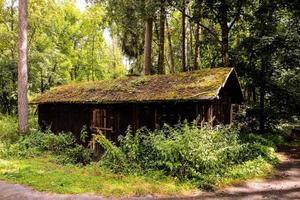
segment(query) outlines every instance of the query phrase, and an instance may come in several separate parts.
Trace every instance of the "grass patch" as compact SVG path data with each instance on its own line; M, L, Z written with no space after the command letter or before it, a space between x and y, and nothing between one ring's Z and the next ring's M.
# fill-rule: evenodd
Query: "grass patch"
M29 159L19 160L15 159L11 160L0 159L0 179L13 183L23 184L29 186L38 191L52 192L62 194L94 194L109 197L125 197L153 195L157 196L188 195L198 190L198 185L191 182L182 182L175 178L163 176L158 172L147 172L144 176L136 174L131 175L114 173L102 167L95 163L85 166L65 165L55 164L53 156L47 156ZM206 187L209 183L208 179L215 184L218 188L230 184L250 179L259 178L265 178L272 170L272 165L261 158L259 158L248 162L228 168L222 177L210 175L203 177L206 181Z
M183 195L193 191L197 188L190 183L179 183L176 179L168 177L161 177L156 179L148 176L130 175L115 174L98 166L97 163L82 167L71 165L62 165L56 164L52 161L53 157L39 157L39 158L20 160L0 160L0 179L15 183L23 184L32 187L37 190L65 194L79 194L83 193L117 197L132 196L141 196L149 194L158 195Z
M263 159L261 158L257 158L257 159L245 162L245 163L231 167L229 168L222 179L216 181L218 187L223 187L227 185L247 180L252 179L260 179L267 178L271 173L273 169L273 165L267 162Z

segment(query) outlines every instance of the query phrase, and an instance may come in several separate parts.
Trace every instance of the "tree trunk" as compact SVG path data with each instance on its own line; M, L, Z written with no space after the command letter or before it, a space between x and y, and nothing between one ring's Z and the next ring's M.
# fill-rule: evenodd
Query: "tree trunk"
M172 43L171 31L168 24L168 21L166 21L167 34L169 47L169 52L171 67L171 73L175 73L176 71L175 64L174 55Z
M185 73L187 70L187 64L186 47L186 2L187 1L183 0L182 11L182 48L181 46L182 50L182 69Z
M91 68L92 68L91 72L92 74L91 73L92 77L92 81L95 81L95 72L94 57L95 43L95 35L93 35L92 44L92 57Z
M222 0L221 3L219 12L220 14L220 23L222 39L221 41L222 55L223 66L226 67L230 67L229 56L229 30L230 32L228 25L228 7L225 1L226 0Z
M165 18L166 20L165 6L163 2L161 3L160 14L159 25L160 29L159 34L159 47L158 64L158 72L159 74L163 74L165 73L164 62L164 55L165 47L164 49L165 39Z
M145 37L144 54L144 74L146 75L150 75L151 73L152 60L151 56L152 52L152 34L153 24L153 20L154 19L151 18L147 19L145 29Z
M200 47L202 38L202 26L201 28L200 24L202 17L203 13L202 8L202 3L200 2L199 1L196 5L197 14L196 15L196 22L195 39L195 44L194 55L194 59L193 66L194 70L198 70L199 68L200 61L201 57Z
M256 90L255 86L252 86L252 102L255 103L257 102L256 94Z
M265 105L266 87L267 80L269 68L270 56L269 57L270 53L268 48L267 50L265 50L266 55L263 55L261 63L260 76L260 98L259 107L260 105L259 114L259 131L262 135L264 133L265 129L266 120Z
M265 129L265 101L266 85L265 68L264 63L262 63L261 72L260 76L261 76L260 96L260 100L259 119L259 130L261 134L263 134Z
M224 26L223 25L222 32L222 58L224 67L230 67L229 54L229 31L226 23L226 27Z
M196 25L195 38L195 48L194 52L195 50L194 57L194 70L198 70L199 69L199 65L201 56L200 49L200 44L202 32L202 29L199 24Z
M194 52L194 47L193 42L194 44L193 38L194 40L193 35L193 27L192 22L193 21L189 20L189 45L188 45L189 47L187 49L188 54L187 55L188 60L187 65L189 67L191 66L193 62Z
M28 131L28 100L27 91L28 93L27 84L28 80L27 67L27 7L28 5L27 0L19 0L19 41L18 45L19 51L18 74L18 120L19 130L22 134Z
M41 68L40 75L41 82L40 83L40 92L42 95L45 91L44 74L43 76L43 68Z

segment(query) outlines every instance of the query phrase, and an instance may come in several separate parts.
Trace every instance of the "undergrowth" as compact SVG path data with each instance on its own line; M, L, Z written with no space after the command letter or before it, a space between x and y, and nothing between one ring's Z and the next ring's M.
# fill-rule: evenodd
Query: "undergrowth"
M161 171L164 175L175 177L181 180L190 180L197 184L200 188L212 188L224 177L230 178L230 171L236 166L242 167L247 163L255 169L256 165L261 165L262 161L266 166L270 163L277 163L277 158L273 148L257 142L250 143L240 140L239 133L235 129L223 128L218 130L206 128L199 128L195 125L190 125L186 123L174 127L166 126L160 130L150 131L146 129L141 129L134 133L129 129L125 137L119 137L120 146L118 147L108 140L100 133L97 139L99 143L106 151L100 162L101 165L117 173L123 173L127 174L136 173L145 173L151 171ZM244 179L243 173L240 174L236 173L233 177Z
M31 130L26 134L19 134L17 130L16 118L9 116L0 116L0 157L7 159L22 158L32 158L41 156L49 154L49 155L53 155L57 163L64 164L87 164L91 162L93 157L92 151L84 145L78 143L75 137L70 133L63 133L55 134L48 130L44 132L36 128L36 121L34 118L30 120L30 124ZM85 140L86 134L85 130L83 128L81 140Z
M133 175L149 179L153 182L171 178L175 185L183 183L193 184L190 188L196 187L204 189L212 189L220 185L256 177L262 177L268 174L277 160L274 150L274 142L256 135L241 135L237 129L224 127L219 127L218 129L200 128L193 124L185 123L172 127L166 125L160 130L151 131L144 128L134 132L129 128L126 135L120 137L118 146L108 140L100 133L93 138L106 150L100 161L95 162L93 152L87 147L81 144L87 143L87 133L84 129L78 142L71 133L55 134L49 131L41 132L34 124L28 134L19 135L16 130L16 120L12 117L2 115L0 122L0 158L6 162L24 162L29 166L38 159L48 156L52 159L41 159L46 162L54 162L66 170L69 166L97 168L104 173L108 172L117 176L126 177ZM44 180L32 176L38 168L34 168L31 175L27 172L21 175L7 176L0 172L0 176L6 180L10 180L31 185L30 178L35 179L37 183ZM44 189L52 191L49 186L44 185ZM36 123L36 120L31 120L31 123ZM81 183L87 182L82 178ZM115 180L113 184L119 184Z

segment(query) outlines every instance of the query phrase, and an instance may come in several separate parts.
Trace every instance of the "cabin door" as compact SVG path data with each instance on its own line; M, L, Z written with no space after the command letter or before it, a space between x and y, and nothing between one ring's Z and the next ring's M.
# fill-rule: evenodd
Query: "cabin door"
M112 117L111 113L109 113L107 109L94 109L92 115L92 132L97 133L101 132L106 138L111 140L112 138L113 127L112 124Z

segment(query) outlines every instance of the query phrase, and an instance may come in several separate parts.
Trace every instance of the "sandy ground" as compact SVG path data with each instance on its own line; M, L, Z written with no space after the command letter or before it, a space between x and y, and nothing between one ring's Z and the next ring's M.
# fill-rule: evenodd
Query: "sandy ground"
M229 187L216 192L203 192L196 194L192 197L186 197L156 198L151 196L131 198L127 200L143 199L144 200L161 199L166 200L173 199L192 200L196 199L207 200L226 200L230 199L239 200L261 200L272 199L293 200L300 199L300 148L282 147L280 151L284 160L276 168L275 175L266 180L260 181L251 181ZM10 184L0 181L0 200L73 200L101 200L106 199L99 196L79 195L62 195L39 192L34 191L30 188L14 184Z

